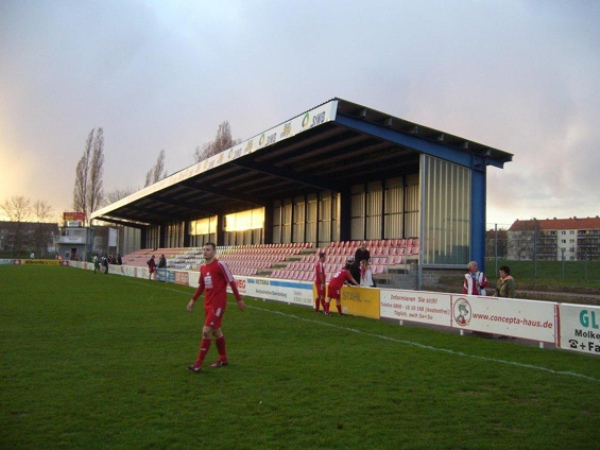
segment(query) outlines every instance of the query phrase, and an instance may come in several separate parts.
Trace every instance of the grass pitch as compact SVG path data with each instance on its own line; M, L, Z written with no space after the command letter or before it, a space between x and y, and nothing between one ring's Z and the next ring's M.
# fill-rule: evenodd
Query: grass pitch
M600 423L600 358L446 333L419 328L398 326L360 318L317 315L305 308L247 299L248 310L242 314L232 302L223 321L231 366L192 374L185 369L197 356L203 314L202 307L189 314L184 310L193 290L189 288L62 267L0 267L0 449L143 448L230 448L241 449L290 448L314 449L321 448L391 449L406 448L598 448ZM214 344L206 361L218 359Z

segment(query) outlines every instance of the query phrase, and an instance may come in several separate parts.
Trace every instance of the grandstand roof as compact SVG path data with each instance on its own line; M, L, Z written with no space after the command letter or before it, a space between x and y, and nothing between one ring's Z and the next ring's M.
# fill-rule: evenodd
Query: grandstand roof
M478 170L483 170L489 165L502 168L504 163L512 160L512 154L453 135L408 121L339 98L335 98L322 104L201 162L193 165L106 207L92 213L91 218L134 226L161 223L170 220L191 220L212 215L229 213L271 204L272 200L321 191L342 192L358 182L374 181L401 175L419 173L420 154L427 154Z

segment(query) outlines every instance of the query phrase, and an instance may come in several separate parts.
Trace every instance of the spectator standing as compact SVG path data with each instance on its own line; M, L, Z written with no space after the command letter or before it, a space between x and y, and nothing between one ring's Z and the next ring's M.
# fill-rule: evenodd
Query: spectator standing
M510 274L510 268L507 266L503 266L499 268L499 278L497 282L496 290L495 295L498 297L511 298L515 298L515 282L514 278Z
M107 255L103 255L105 256L102 256L102 264L104 268L104 274L108 274L108 259Z
M154 278L155 280L156 276L156 268L155 255L152 255L150 259L147 262L147 263L149 270L149 278L150 280Z
M166 258L164 254L161 254L158 264L158 269L166 269L167 267L167 262Z
M355 257L349 256L346 261L346 265L350 265L349 271L352 276L355 280L360 281L360 268L358 264L357 265Z
M119 254L118 253L117 259L117 263L118 265L122 265L123 264L121 255Z
M468 270L465 276L463 287L463 294L483 296L487 295L485 288L488 286L488 282L486 278L484 273L478 270L478 264L475 260L468 263Z
M367 251L366 243L362 242L355 252L353 264L354 268L352 272L353 276L356 280L360 280L360 275L361 261L365 260L368 262L370 259L370 253L368 249Z
M95 274L100 271L100 265L99 260L97 255L94 255L92 261L93 261L94 269L94 274Z
M373 274L368 262L369 261L362 259L360 265L360 286L365 287L377 287L373 279Z

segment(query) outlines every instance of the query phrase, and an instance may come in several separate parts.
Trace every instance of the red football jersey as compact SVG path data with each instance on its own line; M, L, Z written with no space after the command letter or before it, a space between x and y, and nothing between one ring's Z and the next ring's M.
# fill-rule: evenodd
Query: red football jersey
M317 285L321 283L321 279L322 280L324 284L325 280L325 271L324 264L320 261L318 261L315 265L315 282Z
M203 264L200 268L200 272L199 285L193 297L194 301L205 291L205 307L225 307L227 300L227 284L231 285L234 295L239 302L241 299L235 280L231 272L226 263L222 262L215 258L210 264Z
M352 277L351 273L346 269L342 269L332 277L329 283L329 289L340 290L346 280L351 281Z

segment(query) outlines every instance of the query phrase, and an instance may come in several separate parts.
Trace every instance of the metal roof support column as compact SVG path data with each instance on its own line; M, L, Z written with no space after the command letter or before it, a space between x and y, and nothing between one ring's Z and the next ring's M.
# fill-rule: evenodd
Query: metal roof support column
M191 221L187 220L183 222L184 229L183 232L183 247L190 247L190 231Z
M160 225L159 240L158 247L161 248L165 248L167 244L166 244L168 240L167 235L169 227L167 224L163 223Z
M147 247L147 232L148 228L146 227L142 228L141 227L140 240L140 248L142 249L146 249Z
M485 271L485 237L486 215L486 175L485 171L472 170L471 193L471 211L470 215L471 221L470 260L477 261L481 271Z
M340 194L340 241L351 241L351 193L349 188L344 190Z
M425 190L428 174L426 171L427 163L426 165L427 158L427 154L421 153L419 160L419 237L419 245L417 267L417 290L423 290L423 275L424 251L428 237L426 232L425 197Z
M225 245L225 214L220 212L217 216L216 240L215 244L218 246L222 246Z
M263 236L264 244L273 244L273 224L274 208L272 200L264 208L264 232Z

